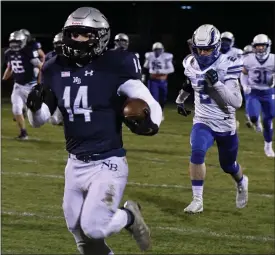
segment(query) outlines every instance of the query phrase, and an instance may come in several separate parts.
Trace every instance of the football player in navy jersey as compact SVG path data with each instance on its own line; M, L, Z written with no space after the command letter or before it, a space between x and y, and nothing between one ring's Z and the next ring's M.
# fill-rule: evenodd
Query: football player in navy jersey
M43 50L42 51L42 46L40 42L36 41L36 40L27 29L23 29L19 30L27 37L27 45L31 47L38 52L40 61L43 63L45 60L45 54Z
M10 35L9 42L9 49L5 52L5 56L7 67L2 78L4 80L6 80L13 76L15 82L14 84L13 91L11 96L12 108L13 113L20 130L20 135L16 138L23 140L28 139L28 135L26 130L24 117L23 112L24 107L26 103L28 95L31 90L33 86L37 85L37 77L34 71L35 68L41 69L42 65L41 61L38 58L38 52L27 45L27 39L25 35L20 31L16 31Z
M68 18L63 29L63 55L57 55L45 63L42 69L42 84L35 87L28 97L28 115L30 123L34 128L45 124L58 106L63 116L66 147L69 155L65 173L65 184L63 204L64 213L68 229L74 235L80 254L95 254L106 255L113 254L105 242L105 238L126 228L135 239L141 250L147 250L150 246L150 232L141 214L139 204L128 200L120 210L119 205L123 195L128 176L128 167L122 140L122 128L123 118L121 114L123 101L121 97L132 98L139 98L147 102L151 112L145 112L147 117L139 122L127 122L127 125L132 132L139 135L152 136L158 132L162 116L161 106L154 100L147 88L140 80L141 72L137 64L137 58L134 54L127 51L106 50L110 37L110 29L108 21L99 10L88 7L82 7L73 12Z
M56 34L53 40L53 50L47 53L45 58L45 62L46 61L55 56L58 54L62 54L62 37L63 35L61 31L60 33Z

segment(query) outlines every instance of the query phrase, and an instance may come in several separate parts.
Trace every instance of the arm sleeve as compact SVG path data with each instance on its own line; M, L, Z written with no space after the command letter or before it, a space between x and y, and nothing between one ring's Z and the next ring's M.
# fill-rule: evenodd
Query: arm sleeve
M225 103L237 109L238 108L240 108L242 104L242 97L239 84L237 79L227 79L224 84L221 82L220 81L215 84L214 87L214 88L217 92L221 98L224 102Z
M145 61L143 67L143 68L148 69L149 69L149 62L148 57L149 59L149 53L146 53L145 56Z
M154 99L146 86L139 80L128 80L119 87L118 92L119 95L124 95L130 98L139 98L143 100L147 103L150 108L150 115L152 122L159 126L161 122L162 118L162 111L160 106L158 102Z

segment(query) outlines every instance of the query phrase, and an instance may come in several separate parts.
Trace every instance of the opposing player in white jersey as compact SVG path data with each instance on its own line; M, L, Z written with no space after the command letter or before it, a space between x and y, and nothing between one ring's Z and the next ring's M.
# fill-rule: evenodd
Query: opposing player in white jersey
M213 144L215 140L218 148L220 166L224 172L230 174L236 182L237 191L236 202L236 207L241 208L245 207L248 201L248 180L247 176L243 175L241 167L237 162L238 146L238 138L236 130L235 110L241 106L242 102L242 98L238 80L242 67L242 59L231 60L225 55L220 53L220 34L217 28L212 25L207 24L201 26L194 32L192 40L192 55L188 55L183 61L184 68L187 79L175 102L178 104L178 113L185 116L191 113L184 108L184 102L191 92L193 87L195 95L195 114L191 133L190 142L192 151L190 161L190 175L193 193L193 200L190 205L183 210L188 213L198 213L203 211L203 186L206 173L205 160L206 153Z
M255 130L258 132L262 132L261 116L260 115L256 124L256 126L252 123L249 117L248 110L248 103L247 103L249 98L249 94L246 93L246 86L244 86L241 84L243 89L245 101L245 108L246 126L249 128L251 128L255 127ZM243 50L243 59L248 55L252 53L253 53L253 49L252 45L246 45Z
M173 60L173 54L164 51L164 47L161 42L154 43L152 48L153 52L147 52L145 55L145 59L144 68L149 70L149 74L148 87L151 93L155 100L159 102L163 110L167 99L168 89L168 85L167 81L168 75L174 72L174 67L172 62ZM164 121L164 114L163 119Z
M241 49L234 47L235 40L234 35L230 32L225 32L221 34L221 47L220 49L221 53L225 54L230 57L235 58L241 58L243 54L243 52Z
M272 141L273 129L272 120L275 115L275 97L274 93L275 59L275 55L270 53L271 41L266 34L260 34L254 37L252 45L254 49L254 53L250 54L244 58L244 67L241 76L241 80L242 86L246 88L244 93L249 94L248 103L248 112L251 122L255 125L257 125L261 110L263 115L263 134L265 142L264 146L264 150L267 157L275 157L275 155L272 146Z

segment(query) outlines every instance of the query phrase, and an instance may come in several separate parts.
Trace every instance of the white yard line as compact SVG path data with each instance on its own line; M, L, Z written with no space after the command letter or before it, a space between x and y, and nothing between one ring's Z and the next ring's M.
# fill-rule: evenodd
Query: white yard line
M187 234L196 234L214 237L221 239L221 238L228 239L239 239L237 240L245 239L250 241L267 242L274 242L275 240L273 237L260 236L234 235L221 232L220 233L209 230L211 229L207 229L181 228L172 227L160 226L152 226L153 229L157 229L169 232L173 232ZM26 212L6 211L2 211L1 215L8 215L24 217L36 217L44 219L63 219L65 218L61 216L57 216L43 215L32 212Z
M128 182L127 186L128 185L133 186L145 187L160 188L177 189L181 189L190 190L190 187L185 186L181 185L160 184L145 183L135 182L134 182ZM10 172L2 171L1 174L4 175L18 176L25 177L32 177L47 178L60 179L64 179L64 176L62 175L55 175L43 174L24 172ZM263 197L272 198L274 197L274 194L268 194L256 193L250 192L250 194L251 194ZM235 190L233 190L231 191L228 192L234 192L235 194Z

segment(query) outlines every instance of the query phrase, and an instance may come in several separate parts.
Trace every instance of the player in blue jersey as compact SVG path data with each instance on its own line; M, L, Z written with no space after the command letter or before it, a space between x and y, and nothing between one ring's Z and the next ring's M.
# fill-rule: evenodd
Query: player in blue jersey
M217 28L210 24L206 24L199 27L194 33L192 39L192 55L188 55L183 62L187 79L176 101L178 105L178 113L185 116L191 113L182 105L193 89L195 96L195 115L193 119L193 125L190 138L191 150L191 155L189 167L193 194L193 201L183 210L188 213L198 213L203 211L203 187L206 174L205 157L208 150L216 141L218 149L220 166L224 172L230 174L235 181L237 190L236 201L236 207L241 208L245 207L248 201L248 180L247 176L243 175L241 167L237 162L238 148L238 137L236 131L236 123L235 112L237 108L241 107L242 102L242 98L238 81L243 66L241 59L233 59L219 52L221 43L220 33Z
M23 109L26 103L28 95L34 85L35 86L37 83L37 77L34 70L36 68L41 69L42 64L38 58L38 52L27 45L27 39L25 35L20 31L16 31L10 35L9 42L9 49L5 52L5 56L7 67L2 78L4 80L8 80L12 75L14 79L14 85L12 95L11 94L12 109L14 116L20 130L20 135L16 138L23 140L28 139L28 135L26 130L24 117L23 113Z
M63 116L66 146L69 156L65 172L65 184L63 206L66 221L68 228L75 238L80 254L97 254L106 255L113 254L103 239L114 233L120 232L124 227L132 234L141 250L147 250L150 245L150 232L141 215L139 206L134 201L127 201L122 208L118 208L127 183L128 167L122 140L122 126L123 118L121 114L124 97L135 98L140 98L147 102L150 108L146 118L139 122L127 122L129 129L136 134L151 136L158 132L162 114L160 105L154 100L149 91L140 80L141 72L137 65L137 59L135 55L127 51L106 50L110 37L110 28L106 17L96 9L88 7L76 9L68 18L63 29L63 55L58 55L45 62L42 71L42 85L37 85L28 98L28 117L32 126L37 127L45 124L58 106Z
M255 125L257 130L261 125L259 118L262 111L263 117L263 125L264 147L264 151L267 157L275 158L275 154L272 147L273 125L272 121L275 115L275 96L274 92L275 76L275 54L270 53L271 41L266 34L260 34L254 37L252 45L255 51L244 58L244 68L241 77L241 81L244 91L244 93L248 95L247 108L250 120Z
M19 30L27 37L27 46L31 47L32 48L38 52L40 61L43 63L45 60L45 54L42 48L42 46L40 42L36 41L36 40L27 29L23 29Z
M53 50L47 53L45 58L45 62L46 61L55 56L59 54L62 54L62 39L63 35L61 31L60 33L56 34L53 40Z

